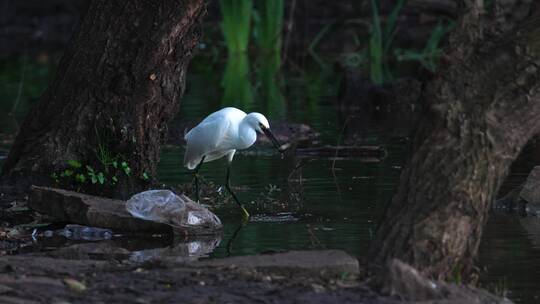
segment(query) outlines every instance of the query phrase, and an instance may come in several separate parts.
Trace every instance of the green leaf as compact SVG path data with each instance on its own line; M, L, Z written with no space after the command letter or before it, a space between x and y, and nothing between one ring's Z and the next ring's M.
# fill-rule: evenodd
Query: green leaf
M113 161L112 164L112 165L115 169L118 168L118 164L117 161Z
M142 178L145 180L148 180L149 178L148 174L145 172L142 174Z
M113 184L116 184L118 182L118 178L115 176L112 177Z
M91 167L87 165L86 168L89 173L94 173L94 169Z
M69 176L73 175L74 172L72 170L68 169L64 170L61 174L61 176L69 177Z
M124 163L122 165L124 173L129 176L131 172L131 168L126 164L126 166L123 165Z
M103 172L99 172L97 176L97 178L100 184L103 185L105 181L105 178Z
M82 167L82 164L79 162L75 160L68 160L68 165L74 168L78 168Z
M127 163L126 162L122 162L121 164L122 168L128 168L129 167Z
M81 182L79 183L84 183L86 180L86 178L84 174L77 174L75 177L76 181Z
M97 179L96 175L91 175L90 178L91 176L91 180L92 184L96 184L97 183Z

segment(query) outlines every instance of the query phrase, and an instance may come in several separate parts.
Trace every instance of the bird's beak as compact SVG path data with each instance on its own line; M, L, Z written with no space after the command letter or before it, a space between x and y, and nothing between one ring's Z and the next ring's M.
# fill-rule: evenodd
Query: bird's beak
M264 133L272 142L275 148L281 153L285 152L281 149L281 146L273 134L270 130L270 129L263 126L261 126L261 128Z

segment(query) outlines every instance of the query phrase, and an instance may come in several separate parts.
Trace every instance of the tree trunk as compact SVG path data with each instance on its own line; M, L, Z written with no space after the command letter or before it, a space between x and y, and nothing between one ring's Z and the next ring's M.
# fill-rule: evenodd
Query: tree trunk
M90 3L86 15L63 56L54 79L47 90L25 120L3 167L3 175L30 183L46 184L51 182L50 175L55 176L56 182L60 179L89 192L122 196L143 188L155 173L161 144L167 133L167 123L177 112L180 98L184 92L186 69L200 38L199 22L205 10L204 0L115 1L95 0ZM94 179L90 170L94 170Z
M483 18L482 1L474 0L459 1L465 12L450 37L451 49L444 58L445 63L437 77L426 86L423 96L427 108L415 136L412 155L401 175L399 187L387 210L368 253L369 260L381 265L394 257L401 259L430 276L445 280L458 273L467 278L471 273L490 205L507 173L510 165L530 138L540 131L540 79L538 69L540 62L540 16L538 8L529 7L523 21L503 19L511 15L497 2L488 20Z

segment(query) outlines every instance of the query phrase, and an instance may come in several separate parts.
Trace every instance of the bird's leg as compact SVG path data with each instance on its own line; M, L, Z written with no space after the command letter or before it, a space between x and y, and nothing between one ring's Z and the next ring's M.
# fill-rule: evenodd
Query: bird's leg
M248 220L250 216L246 209L244 207L240 202L233 191L231 190L230 185L230 163L229 166L227 168L226 181L226 185L225 183L226 188L242 211L242 215L244 220Z
M200 162L195 169L194 174L196 198L196 201L199 202L199 184L198 177L199 177L198 173L204 161L205 157L206 156L203 156Z

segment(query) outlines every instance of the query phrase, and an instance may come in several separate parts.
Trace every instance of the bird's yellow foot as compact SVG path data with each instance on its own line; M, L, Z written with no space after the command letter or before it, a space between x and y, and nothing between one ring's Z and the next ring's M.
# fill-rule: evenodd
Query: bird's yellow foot
M246 209L242 206L241 207L242 216L243 220L247 222L249 220L250 216L250 215Z

